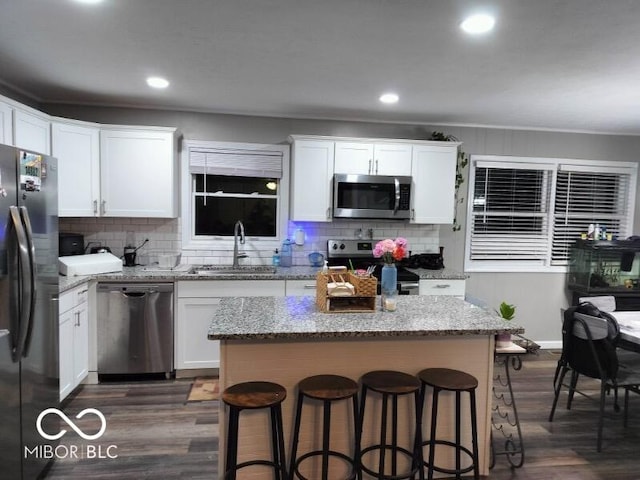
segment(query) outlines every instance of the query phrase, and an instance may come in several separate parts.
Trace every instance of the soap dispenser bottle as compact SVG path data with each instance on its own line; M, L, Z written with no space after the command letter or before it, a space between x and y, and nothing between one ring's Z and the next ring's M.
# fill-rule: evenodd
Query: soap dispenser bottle
M280 264L280 257L277 247L272 257L272 265L275 266L279 266Z
M292 263L292 245L290 239L285 239L284 243L283 241L280 257L280 266L285 267L291 267Z

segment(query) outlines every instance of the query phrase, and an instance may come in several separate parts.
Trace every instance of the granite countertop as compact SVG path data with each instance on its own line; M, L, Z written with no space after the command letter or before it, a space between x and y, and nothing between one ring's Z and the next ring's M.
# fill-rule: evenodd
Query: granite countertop
M73 276L69 277L60 275L59 282L59 291L63 292L92 280L118 282L126 281L139 282L151 281L160 282L170 282L186 280L305 280L314 279L321 268L307 266L277 267L275 273L266 275L262 274L241 273L232 275L228 274L216 276L215 274L201 275L187 273L192 265L180 265L174 269L161 269L153 267L124 267L122 272L89 275L85 276ZM410 269L419 275L421 279L466 279L466 275L457 271L445 268L441 270Z
M524 333L524 328L512 321L506 321L495 314L452 296L398 296L396 312L377 311L369 313L324 313L317 310L314 296L299 297L230 297L222 299L209 327L208 336L210 340L312 339L349 337L432 336L473 335L490 335L500 333Z

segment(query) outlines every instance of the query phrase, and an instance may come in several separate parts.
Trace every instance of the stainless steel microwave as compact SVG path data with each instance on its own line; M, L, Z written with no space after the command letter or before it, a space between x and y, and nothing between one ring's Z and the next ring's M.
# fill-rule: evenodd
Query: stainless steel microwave
M412 177L405 176L360 175L352 174L335 174L333 181L333 218L340 218L402 219L410 219L411 209L411 195Z

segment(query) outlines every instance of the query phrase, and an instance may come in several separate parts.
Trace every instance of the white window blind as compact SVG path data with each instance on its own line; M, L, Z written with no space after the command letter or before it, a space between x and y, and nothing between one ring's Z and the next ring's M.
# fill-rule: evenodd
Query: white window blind
M472 156L471 163L466 256L465 269L471 271L562 271L568 263L570 247L591 224L599 224L616 238L627 238L631 233L635 203L637 164L628 162L613 162L585 160L486 156Z
M515 163L498 165L488 162L477 162L475 170L475 181L473 187L471 229L470 258L476 261L499 261L504 260L541 263L546 259L549 235L548 213L552 172L548 166Z
M566 265L569 258L569 248L589 224L598 224L614 237L625 238L629 236L630 210L629 200L630 184L633 172L631 169L609 168L605 170L568 165L561 165L557 177L554 216L554 231L552 249L552 265Z
M190 173L216 175L275 178L282 178L283 172L282 162L283 158L282 153L278 151L265 151L229 148L225 149L190 150L189 167Z

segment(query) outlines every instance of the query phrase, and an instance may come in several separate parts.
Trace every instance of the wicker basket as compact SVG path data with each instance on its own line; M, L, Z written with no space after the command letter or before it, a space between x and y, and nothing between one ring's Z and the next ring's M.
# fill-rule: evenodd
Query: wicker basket
M325 273L319 272L316 278L316 304L319 310L327 313L350 312L371 312L376 310L376 301L377 279L374 277L361 277L349 272L343 273L339 272L331 273ZM353 295L345 296L331 296L328 290L328 284L332 282L340 282L345 281L353 285L355 290Z

